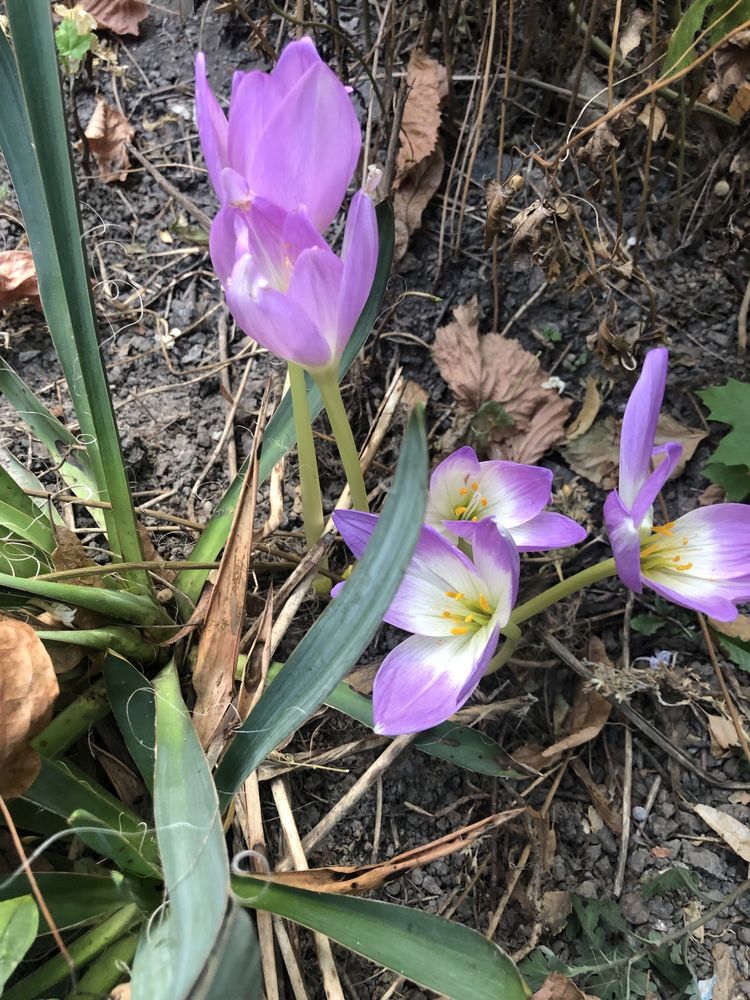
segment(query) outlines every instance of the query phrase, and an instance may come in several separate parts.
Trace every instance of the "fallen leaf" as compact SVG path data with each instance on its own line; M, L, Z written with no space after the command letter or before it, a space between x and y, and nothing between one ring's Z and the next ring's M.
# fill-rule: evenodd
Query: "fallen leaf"
M724 757L726 750L741 746L733 721L725 716L708 715L707 719L711 736L711 754L716 758Z
M644 125L645 128L650 131L652 141L657 141L666 134L667 126L667 120L665 114L658 105L647 105L641 111L638 116L638 122Z
M41 309L36 273L32 253L24 250L0 251L0 310L26 299L37 309Z
M737 122L739 123L750 109L750 85L744 84L742 87L738 88L731 101L727 109L727 114Z
M536 266L543 270L548 281L552 282L559 276L562 261L567 254L560 233L573 216L568 202L563 198L558 198L553 201L539 199L520 211L509 223L509 227L513 233L510 245L510 254L517 268L523 270Z
M597 416L601 405L601 399L596 380L592 375L586 377L586 388L583 402L580 410L576 417L567 430L566 437L567 441L575 440L589 430Z
M54 701L60 691L53 665L43 644L31 626L15 620L0 620L0 794L5 798L21 795L31 786L39 771L39 755L29 746L29 741L43 729L51 718Z
M651 848L651 852L652 856L658 859L666 859L672 856L672 849L662 846L657 845Z
M612 707L609 701L593 689L581 684L578 688L567 720L568 735L543 751L543 758L549 758L589 742L597 737L608 720Z
M140 29L140 23L148 16L148 4L143 0L85 0L84 6L87 12L95 18L98 28L105 28L117 34L126 34L139 35Z
M571 980L561 973L556 972L549 975L540 988L532 996L531 1000L597 1000L597 998L582 992Z
M733 804L746 805L750 805L750 792L742 791L734 792L729 796L729 802Z
M642 32L644 27L648 24L651 19L649 14L637 8L635 8L621 34L619 40L619 46L622 57L626 59L631 52L641 44Z
M392 199L394 215L395 231L394 259L397 263L405 255L411 235L419 229L424 210L440 186L444 169L444 156L442 147L438 146L426 159L416 166L403 177L398 187L394 187Z
M641 327L635 324L625 331L620 332L617 321L618 305L616 300L610 299L595 332L586 337L586 346L597 354L606 371L619 366L629 372L634 371L637 366L634 350L641 337Z
M608 121L598 126L593 132L590 139L577 152L577 158L591 169L595 174L601 174L609 162L612 151L620 148L621 140L633 127L637 118L637 110L630 106Z
M571 406L571 401L560 397L555 390L542 387L548 376L541 368L538 358L512 339L493 333L480 336L478 331L479 317L477 298L455 308L453 322L437 330L433 355L442 376L451 389L461 409L475 416L488 401L500 404L508 418L507 422L495 421L488 433L488 442L493 457L510 459L519 462L532 463L564 439L564 424Z
M697 900L692 900L682 908L683 917L685 924L692 924L702 916L703 910L701 903ZM693 929L691 935L698 943L702 944L705 936L705 926L701 924Z
M609 803L605 795L594 779L585 763L578 757L574 757L570 763L571 768L584 786L590 797L593 807L604 824L617 836L622 835L622 816Z
M659 418L654 442L657 446L666 444L668 442L676 442L682 445L682 454L670 476L670 480L677 479L684 471L687 463L693 456L698 446L708 436L706 431L682 424L669 414L663 412ZM655 467L661 463L662 457L657 456L654 461Z
M334 866L295 871L270 873L253 873L253 878L272 883L279 883L317 892L347 895L368 892L380 887L405 873L463 849L480 838L524 814L526 808L518 808L495 814L455 831L437 840L410 850L378 864L359 866Z
M696 813L703 819L705 823L719 835L735 853L746 862L750 863L750 828L730 815L708 805L698 804L694 806Z
M700 506L709 506L725 502L726 498L723 487L716 484L711 484L699 494L697 499Z
M561 890L545 891L542 897L540 909L540 916L544 927L553 936L560 934L572 912L572 902L570 892Z
M737 968L732 959L732 953L728 945L720 942L713 946L712 955L714 962L714 972L715 982L711 1000L733 1000L735 983L737 978Z
M53 522L52 527L55 539L56 546L52 554L52 561L54 570L60 572L94 566L94 562L88 555L78 535L63 525L58 525ZM66 583L103 587L102 581L96 576L84 576L79 578L74 577L66 579Z
M709 91L708 99L712 102L719 100L725 95L730 88L742 88L750 79L750 27L735 34L715 51L713 59L717 77L715 82Z
M524 187L524 180L522 174L516 173L507 180L501 183L493 179L487 181L485 185L485 191L487 214L485 226L485 241L484 246L485 250L489 249L502 226L502 213L514 197Z
M719 621L713 618L708 618L708 622L712 628L721 633L730 637L740 639L744 641L750 641L750 615L740 614L732 621L727 622Z
M98 164L101 180L106 183L126 180L130 163L126 146L133 138L135 131L126 118L116 109L110 106L103 98L99 99L84 133L86 141Z

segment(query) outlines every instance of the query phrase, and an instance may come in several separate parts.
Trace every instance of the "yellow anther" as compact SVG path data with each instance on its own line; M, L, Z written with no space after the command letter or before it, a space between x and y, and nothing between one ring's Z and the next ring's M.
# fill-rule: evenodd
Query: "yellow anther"
M445 592L445 596L454 599L459 600L463 598L464 594L460 592L452 591Z
M469 491L467 487L461 487L459 491L459 495L464 496L468 495Z
M455 516L460 518L468 509L466 506L457 506L454 510Z
M471 489L475 491L479 490L479 484L476 480L471 483Z
M473 516L470 520L474 523L478 522L479 518L477 516Z
M491 613L491 608L487 599L484 594L480 594L478 602L480 607L483 612L487 613Z
M451 612L445 609L442 613L442 617L445 619L451 619L453 616Z
M693 564L694 563L690 562L683 565L679 565L674 568L680 571L688 571L693 568Z
M485 508L488 506L488 501L486 498L482 497L480 502L482 507Z
M465 615L464 622L468 623L473 622L475 621L474 616L470 614L466 616Z
M652 531L658 534L660 534L668 537L672 537L672 528L676 522L668 522L661 526L655 525L652 527Z
M689 544L689 540L688 537L683 537L682 540L682 544L683 546L687 546Z
M672 561L676 563L679 563L681 559L681 556L678 554L673 557Z
M452 634L458 636L466 634L469 630L468 627L462 626L460 627L458 626L451 629Z

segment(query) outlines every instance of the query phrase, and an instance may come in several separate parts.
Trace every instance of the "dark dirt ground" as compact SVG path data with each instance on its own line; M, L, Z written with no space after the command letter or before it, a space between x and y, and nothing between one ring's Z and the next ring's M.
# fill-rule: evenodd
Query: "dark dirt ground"
M218 339L221 293L204 246L184 238L194 220L133 160L125 183L104 185L91 164L78 174L110 375L133 486L156 507L204 521L229 482L225 449L204 472L225 424L227 407L219 379L225 369L235 390L250 352L249 341L229 323L228 364L222 364ZM659 635L631 635L632 658L666 647L676 652L676 669L659 673L659 685L625 699L710 776L710 782L685 768L636 727L633 731L631 836L620 907L633 941L677 930L748 878L747 866L692 812L693 803L710 804L750 824L750 772L738 749L714 757L704 715L722 713L722 696L693 620L674 611ZM633 282L619 298L621 330L640 324L645 337L661 331L673 343L666 411L691 426L700 425L692 392L748 373L736 360L736 317L746 278L747 257L734 252L732 234L747 224L747 188L742 177L728 174L728 149L738 138L700 115L689 123L685 189L678 217L685 245L673 239L674 170L658 175L638 250L654 294L653 315L643 285ZM566 765L552 800L544 833L517 824L387 886L381 896L438 913L454 904L456 919L485 932L531 837L532 847L495 937L511 953L542 943L569 964L586 964L577 951L580 935L543 922L550 891L567 891L590 901L612 899L621 841L601 820L575 770ZM492 255L483 251L484 180L495 173L499 84L496 80L484 117L460 245L437 270L443 187L433 200L392 279L374 338L348 378L345 395L361 440L396 366L426 390L435 459L456 422L454 400L431 359L430 343L455 306L478 294L484 333L493 327ZM232 69L257 64L262 56L248 50L248 29L236 14L216 14L211 3L184 20L155 6L137 39L120 39L118 93L141 150L174 186L210 215L214 208L193 125L192 56L199 45L206 50L213 83L226 96ZM310 857L311 864L359 864L383 859L523 800L540 809L556 779L500 782L407 750ZM547 615L526 640L509 670L485 680L476 703L524 698L522 707L491 714L478 726L503 746L512 769L531 744L550 745L564 705L572 702L578 680L540 641L545 628L582 657L588 634L602 636L614 661L622 650L623 593L613 585L602 585ZM565 394L580 402L586 373L603 374L599 360L585 345L602 317L608 292L591 285L571 293L563 282L546 287L512 326L512 333L565 383ZM515 26L519 46L529 39L526 78L509 103L507 135L519 146L543 145L565 135L565 100L534 86L533 80L548 80L566 5L553 4L532 33L525 21L538 6L521 3ZM745 895L679 942L674 956L701 980L711 979L716 945L727 945L736 974L735 997L750 995L750 895ZM39 314L20 306L2 318L7 357L46 401L71 414ZM369 748L338 761L334 771L300 767L290 773L291 796L301 834L316 824L381 750ZM577 751L615 813L621 814L626 721L615 711L600 737ZM442 116L446 145L452 155L466 107L483 25L480 13L467 3L455 57L455 99ZM239 460L248 452L257 405L269 375L278 393L283 375L281 364L261 353L255 357L233 425ZM304 726L285 752L328 749L365 737L370 732L329 709ZM499 248L500 330L541 287L541 272L513 268L504 242ZM346 993L357 998L382 997L395 976L336 948ZM620 156L624 232L636 232L644 140L634 135ZM700 472L718 437L715 432L667 492L667 506L686 510L708 484ZM603 493L572 473L555 450L544 459L557 474L556 485L571 483L597 537ZM645 901L640 887L674 865L696 873L699 895L680 887ZM42 449L19 433L16 417L1 408L0 433L39 474L45 467ZM425 16L421 4L397 4L400 28L395 67L404 64ZM277 545L298 547L299 522L294 502L294 457L285 472L285 517ZM98 91L113 102L113 78L103 69L79 83L79 117L86 122ZM153 522L159 553L174 558L184 554L194 534ZM602 413L621 414L629 386L627 374L615 367ZM321 437L321 461L329 507L341 487L331 445ZM727 680L745 718L750 707L748 675L722 660ZM387 476L398 453L400 417L380 453L372 483ZM298 934L311 997L323 996L310 940ZM524 585L530 593L555 578L552 562L528 563ZM268 844L282 854L274 802L264 794ZM20 237L10 194L0 224L9 248ZM653 972L645 988L652 996L673 997L678 990ZM386 627L367 655L374 662L398 640ZM597 992L602 997L639 996L635 981ZM341 23L357 37L359 11L342 3ZM573 48L554 72L564 80L578 54ZM313 602L301 608L296 635L314 618ZM613 199L605 194L597 209L612 226ZM531 167L528 201L543 184L541 172ZM656 602L647 595L635 602L635 612L653 612ZM407 982L388 995L421 997ZM442 58L441 31L434 31L430 51ZM356 96L364 108L369 91L357 77ZM714 184L727 176L731 191L719 198ZM539 335L547 326L560 331L557 343ZM656 781L659 788L645 820L643 811ZM275 17L267 30L275 45L280 21ZM607 544L599 538L591 548L603 558ZM321 31L324 53L331 56L329 37Z

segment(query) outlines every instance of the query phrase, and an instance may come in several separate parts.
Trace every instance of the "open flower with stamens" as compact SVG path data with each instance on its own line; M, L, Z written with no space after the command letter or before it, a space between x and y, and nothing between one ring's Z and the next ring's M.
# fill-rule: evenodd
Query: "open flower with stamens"
M511 536L519 551L536 551L575 545L586 537L586 530L567 516L542 509L550 502L553 474L545 468L506 461L479 461L472 447L462 447L439 464L432 473L426 517L426 522L451 540L461 537L471 538L475 525L490 518Z
M228 120L215 97L207 79L204 53L196 55L196 119L209 177L222 205L242 192L244 201L256 197L266 198L290 212L303 206L316 229L323 233L339 211L357 163L361 147L361 131L348 89L320 58L310 37L288 43L271 73L256 71L234 74Z
M681 446L673 443L654 449L654 442L658 417L666 382L667 350L661 347L648 353L640 376L626 407L621 433L619 489L609 494L604 506L604 517L619 576L629 589L640 594L644 584L674 603L705 613L719 620L730 621L737 616L736 603L750 599L750 509L747 505L730 503L698 508L664 525L653 525L653 503L681 454ZM652 471L651 458L663 455L659 465Z
M445 721L465 703L482 677L496 649L500 629L507 624L518 593L519 557L513 542L489 520L479 524L472 540L474 558L470 559L430 526L424 526L405 576L384 620L413 634L386 656L376 677L372 694L375 731L391 735L419 732ZM356 511L334 511L333 520L347 545L358 559L363 553L377 521L377 516Z

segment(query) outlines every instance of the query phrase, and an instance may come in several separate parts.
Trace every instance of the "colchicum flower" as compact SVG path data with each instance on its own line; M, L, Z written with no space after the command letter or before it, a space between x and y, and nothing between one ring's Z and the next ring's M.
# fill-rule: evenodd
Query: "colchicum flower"
M374 729L379 733L394 735L421 731L445 721L465 703L482 677L496 649L500 630L507 624L517 595L520 562L514 543L488 519L478 525L472 539L473 559L467 557L434 529L425 525L402 583L383 620L413 634L386 656L376 676L373 692ZM342 537L357 559L362 556L377 521L377 516L356 511L337 510L332 516Z
M462 447L439 464L432 473L426 516L427 523L453 541L459 536L471 539L476 525L489 518L511 536L519 551L536 551L578 544L586 537L586 530L567 516L542 509L550 502L553 474L545 468L506 461L479 461L472 447Z
M737 615L736 603L750 599L750 507L744 504L728 503L698 508L664 525L653 525L653 503L680 457L682 447L674 442L655 449L654 444L659 411L665 390L668 354L666 349L658 348L647 353L641 375L626 406L621 432L619 489L609 494L604 506L604 518L620 579L634 592L641 593L644 584L662 596L679 605L705 613L721 621L732 621ZM660 456L661 463L652 471L651 459Z
M236 72L233 79L228 121L207 81L204 53L196 55L196 120L210 180L222 205L239 196L244 202L256 197L265 198L290 212L303 206L317 231L323 233L338 213L357 164L361 146L361 130L347 89L321 59L311 39L305 37L286 46L272 72Z

